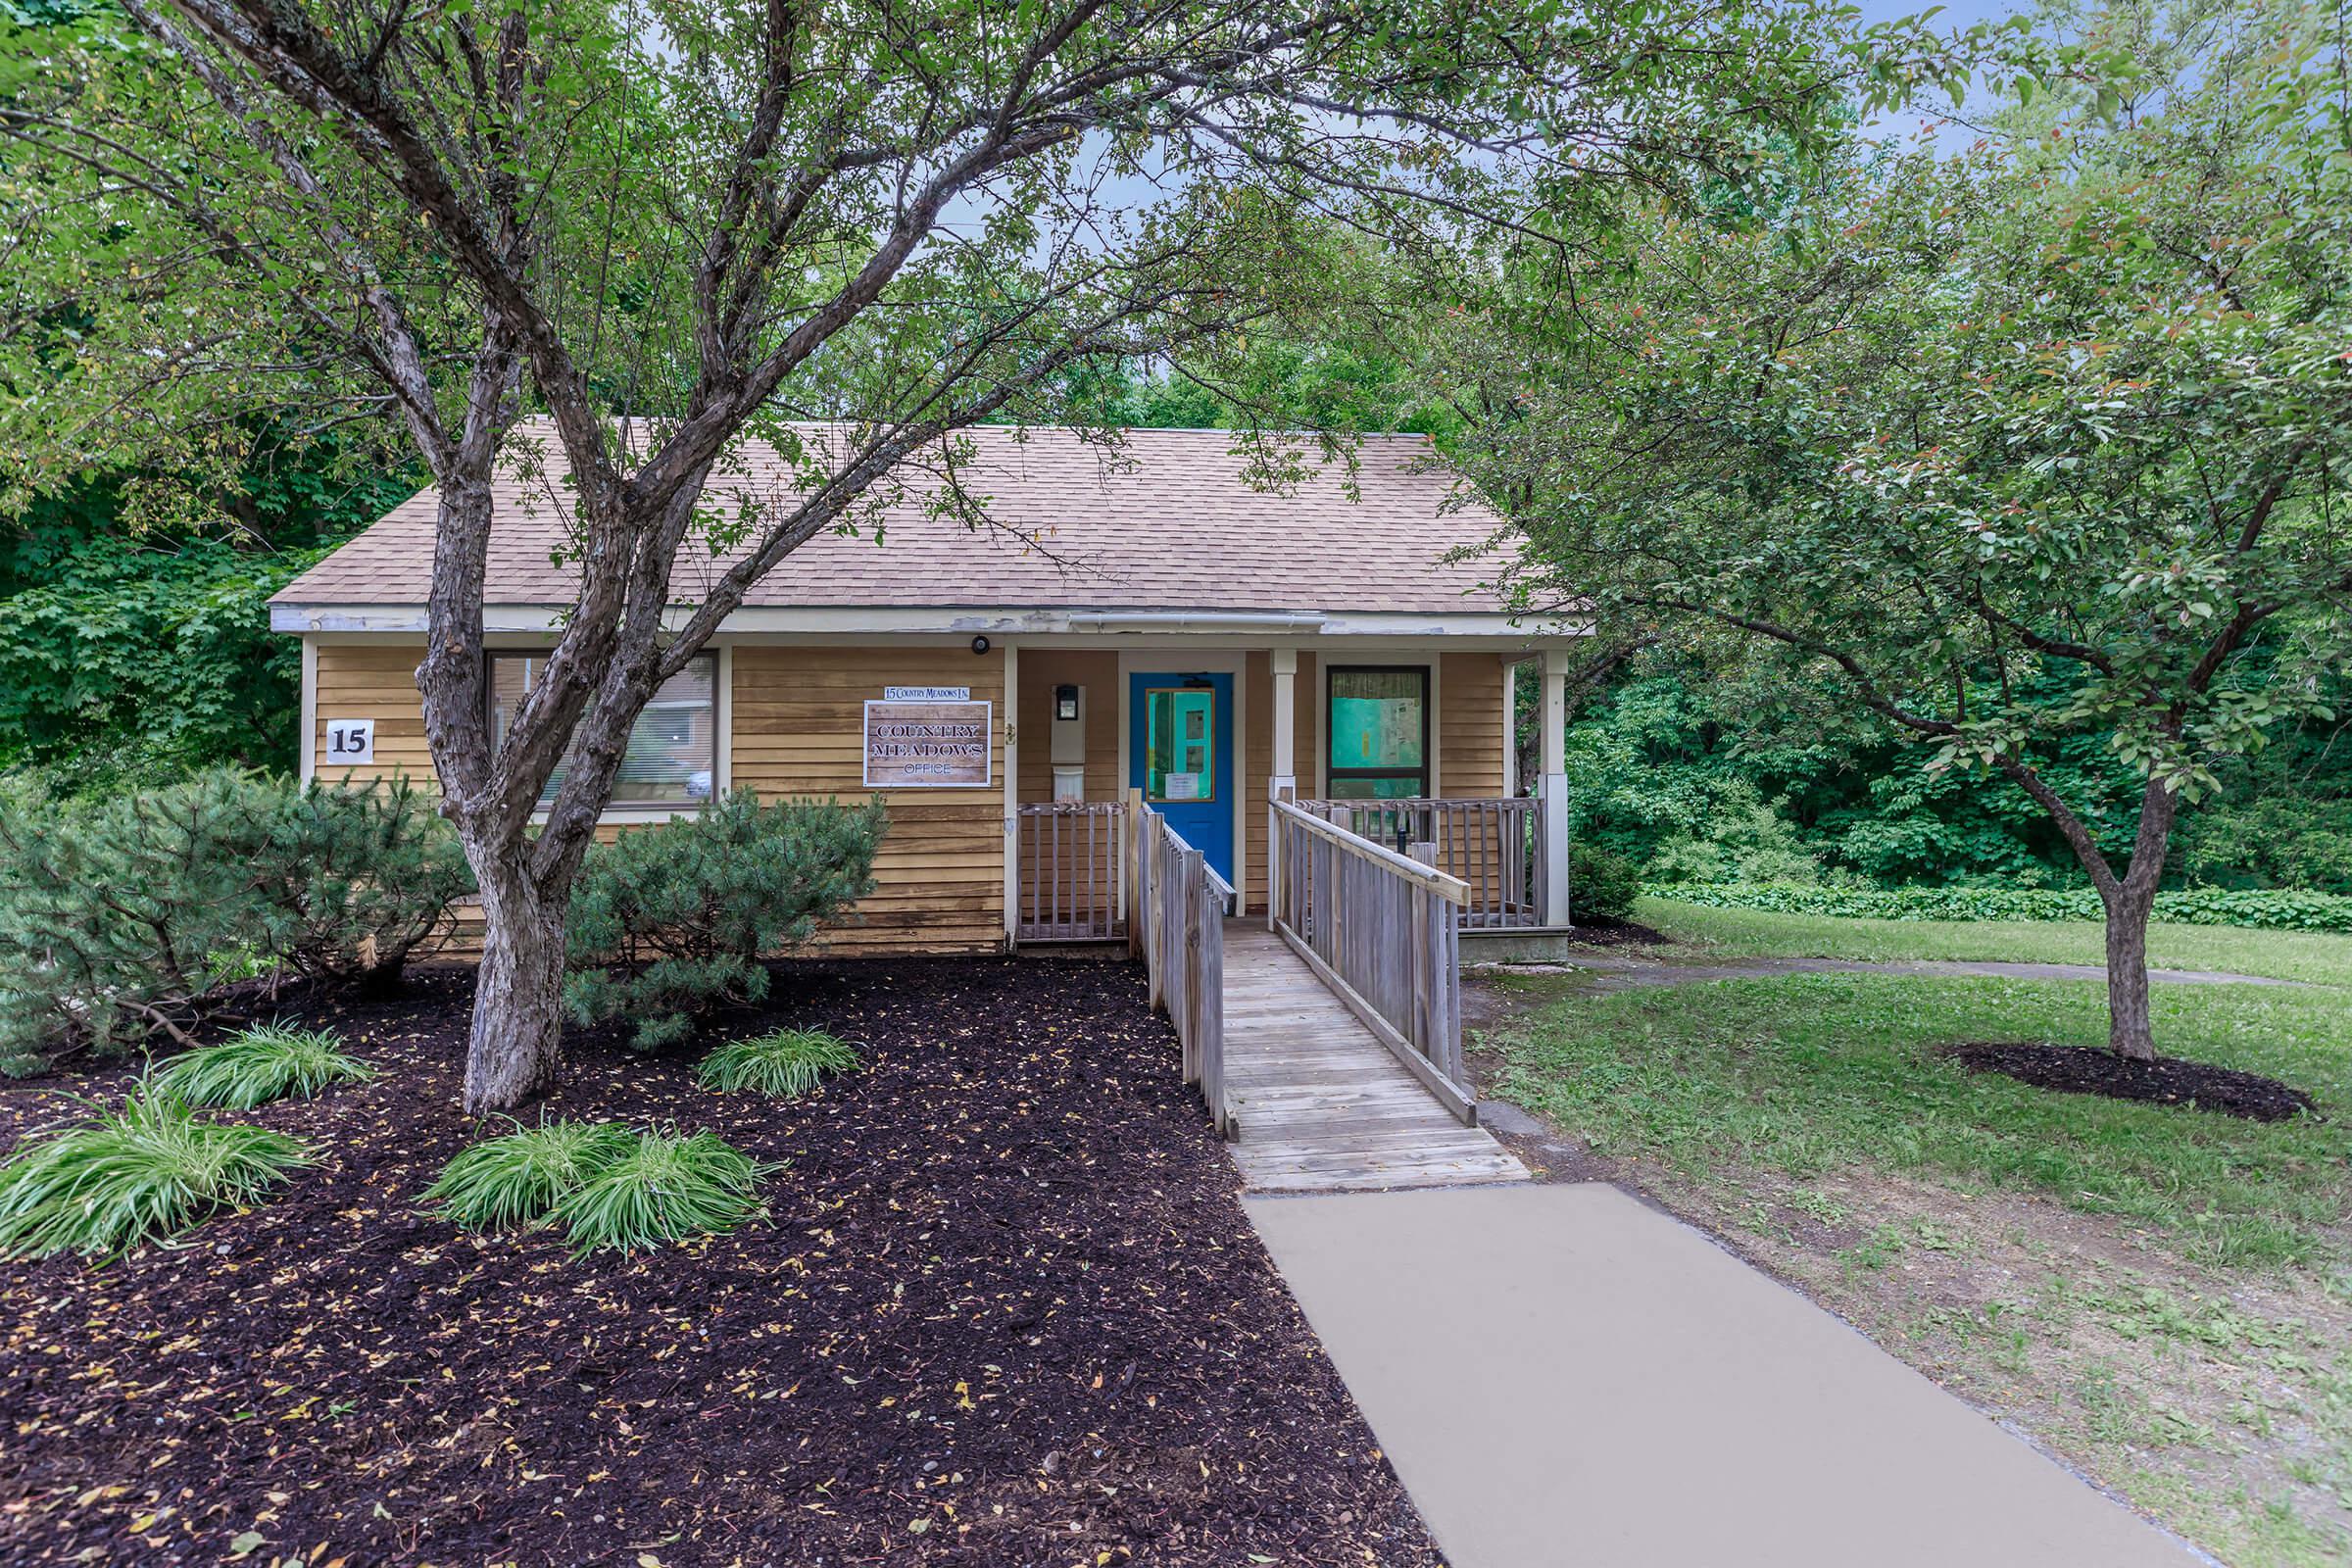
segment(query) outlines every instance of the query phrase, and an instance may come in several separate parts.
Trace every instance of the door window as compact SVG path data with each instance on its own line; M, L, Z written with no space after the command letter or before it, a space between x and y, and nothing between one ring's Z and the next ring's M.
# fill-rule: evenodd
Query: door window
M1149 687L1146 692L1146 800L1152 804L1211 802L1216 798L1216 693L1212 687Z

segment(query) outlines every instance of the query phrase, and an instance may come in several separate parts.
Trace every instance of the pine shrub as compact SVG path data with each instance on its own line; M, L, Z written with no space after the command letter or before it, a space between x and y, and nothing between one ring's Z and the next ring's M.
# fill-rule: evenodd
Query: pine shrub
M199 1120L184 1102L156 1084L141 1084L119 1109L33 1140L0 1166L0 1254L25 1259L67 1250L109 1259L180 1233L219 1209L254 1202L312 1157L300 1140L268 1129Z
M566 1006L575 1020L588 1025L622 1016L634 1020L632 1045L647 1051L684 1040L712 1010L764 1000L769 982L763 959L803 946L873 888L872 861L889 823L880 799L856 808L831 801L760 805L751 793L738 791L700 812L622 832L613 842L591 849L576 883L568 914Z
M400 775L368 787L259 785L269 794L249 864L268 926L267 948L296 973L311 978L380 983L396 976L412 957L427 956L451 934L455 902L473 888L472 876L453 827L439 815L433 799Z
M123 1054L162 1033L181 1039L217 1005L223 985L274 972L343 980L390 975L448 928L450 906L470 881L452 831L403 780L346 789L218 768L164 787L70 799L26 778L0 783L0 1071L36 1071L67 1050Z
M824 1077L856 1070L859 1060L853 1047L821 1031L779 1029L757 1036L728 1042L712 1050L698 1066L697 1077L704 1087L722 1093L752 1091L778 1098L796 1099L815 1089Z
M311 1099L332 1085L367 1081L374 1072L367 1063L342 1052L342 1039L333 1032L274 1023L251 1027L224 1041L187 1051L168 1061L154 1076L158 1087L192 1105L247 1110L288 1096Z

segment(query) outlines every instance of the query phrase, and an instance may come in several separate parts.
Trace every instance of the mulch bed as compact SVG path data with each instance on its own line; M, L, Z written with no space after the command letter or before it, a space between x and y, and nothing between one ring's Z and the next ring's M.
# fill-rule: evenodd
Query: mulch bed
M559 1236L468 1238L412 1201L469 1132L456 1108L470 972L422 970L401 995L290 1008L337 1029L381 1070L376 1081L251 1115L315 1141L321 1160L270 1203L100 1270L65 1258L0 1272L0 1558L12 1563L252 1562L731 1564L1430 1564L1442 1559L1240 1209L1236 1178L1177 1077L1175 1045L1127 965L1028 959L783 965L768 1019L827 1028L859 1046L869 1068L795 1104L703 1093L683 1057L634 1057L612 1041L581 1041L552 1112L708 1128L785 1169L766 1184L773 1221L685 1248L570 1262ZM74 1112L59 1093L119 1089L121 1072L23 1084L0 1096L0 1143Z
M2044 1044L1988 1042L1955 1046L1950 1054L1972 1070L1997 1072L2035 1087L2064 1092L2090 1094L2121 1100L2175 1104L2266 1122L2284 1120L2299 1113L2318 1115L2317 1106L2308 1095L2270 1077L2181 1058L2160 1057L2144 1064L2106 1052Z
M1568 945L1593 948L1638 947L1671 945L1672 939L1642 922L1630 920L1579 917L1572 929L1563 934Z

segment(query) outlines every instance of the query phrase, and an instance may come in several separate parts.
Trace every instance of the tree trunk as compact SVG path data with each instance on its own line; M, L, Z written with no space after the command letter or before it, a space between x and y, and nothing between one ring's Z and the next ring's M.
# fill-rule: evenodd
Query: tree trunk
M464 1109L470 1117L513 1108L556 1087L561 1065L562 998L566 902L542 890L523 863L528 842L515 845L467 845L480 888L486 924L468 1045Z
M2157 1057L2152 1031L2146 940L2156 881L2151 875L2142 887L2136 865L2133 874L2117 887L2114 895L2105 899L2105 948L2110 1015L2110 1048L2119 1057L2145 1062Z

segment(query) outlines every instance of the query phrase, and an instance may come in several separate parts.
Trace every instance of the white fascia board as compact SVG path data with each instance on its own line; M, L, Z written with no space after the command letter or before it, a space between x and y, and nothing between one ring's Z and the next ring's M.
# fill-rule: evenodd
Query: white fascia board
M851 639L881 637L1069 637L1082 646L1101 646L1104 640L1296 642L1304 647L1327 638L1367 637L1447 641L1476 639L1513 645L1589 634L1589 622L1546 631L1498 612L1307 611L1300 612L1155 611L1055 608L762 607L740 610L721 622L720 636L784 636ZM270 606L272 631L318 635L417 635L427 630L427 612L422 605L279 604ZM494 605L484 607L485 635L553 636L562 630L564 612L547 606ZM679 606L667 614L672 625L683 624L692 608Z

